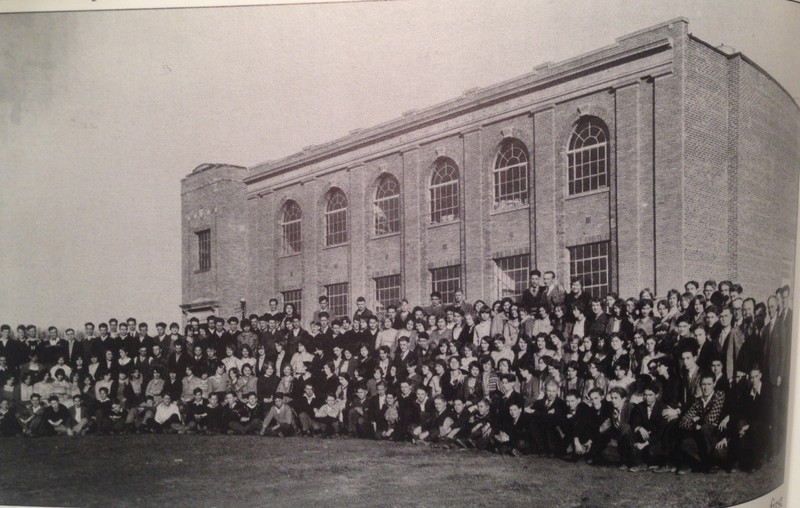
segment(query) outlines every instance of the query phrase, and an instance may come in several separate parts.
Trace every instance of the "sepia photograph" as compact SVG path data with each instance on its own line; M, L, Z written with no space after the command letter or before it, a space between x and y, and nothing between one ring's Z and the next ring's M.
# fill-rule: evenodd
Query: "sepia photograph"
M796 50L800 1L679 1L419 0L292 3L72 0L61 2L0 2L0 506L460 506L669 507L791 506L793 400L798 348L793 346L800 169L800 56Z

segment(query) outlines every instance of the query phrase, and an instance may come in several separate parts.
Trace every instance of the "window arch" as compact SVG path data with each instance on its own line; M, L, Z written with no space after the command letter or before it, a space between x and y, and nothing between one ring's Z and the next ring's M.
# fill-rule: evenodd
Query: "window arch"
M429 187L430 193L431 223L440 223L454 220L459 217L459 173L458 168L454 162L450 159L442 158L437 161L433 170Z
M525 147L519 140L510 140L503 143L497 156L493 170L494 190L494 207L509 206L528 203L528 155Z
M569 195L578 194L606 187L608 183L608 131L606 125L596 117L590 117L581 120L575 128L570 139L567 153L568 159L568 185Z
M373 203L374 229L374 235L377 236L398 232L400 228L400 186L396 178L391 175L383 175L378 182Z
M334 189L328 194L325 214L326 236L326 246L338 245L347 242L347 200L343 192L338 189Z
M294 201L290 200L284 204L281 220L282 236L282 250L284 255L295 254L301 252L302 248L301 233L301 226L302 214L300 206Z

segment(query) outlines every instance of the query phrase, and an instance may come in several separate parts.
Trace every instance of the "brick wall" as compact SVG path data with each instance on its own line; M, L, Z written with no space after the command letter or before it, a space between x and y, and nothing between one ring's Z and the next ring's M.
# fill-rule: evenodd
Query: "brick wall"
M729 231L729 221L735 196L729 189L729 171L732 159L729 145L730 123L730 101L728 85L728 60L726 56L694 40L690 40L686 49L685 136L684 209L683 234L686 278L705 279L712 278L718 281L729 277L735 250L733 231Z
M795 245L782 240L794 237L800 113L782 89L745 59L721 53L688 35L686 22L681 20L619 39L617 44L559 64L544 66L518 81L566 75L597 63L598 68L494 101L475 91L423 113L412 113L379 128L421 121L393 134L358 143L368 135L361 132L325 145L332 153L323 157L314 146L273 166L281 170L259 178L265 167L252 167L243 186L241 168L198 171L183 180L184 303L200 298L220 299L224 315L237 312L239 297L246 296L249 312L263 312L269 298L287 290L303 289L304 314L308 318L326 284L349 281L351 308L362 294L374 309L374 277L401 273L404 295L414 304L427 302L431 285L430 268L461 264L463 284L468 299L495 297L494 258L529 254L532 267L554 271L565 285L569 276L569 246L609 240L613 289L629 296L648 286L662 295L691 278L731 278L760 293L790 278ZM567 196L567 144L574 125L585 115L598 116L609 128L608 188L576 197ZM495 211L492 169L501 142L509 137L521 141L529 150L529 204L512 210ZM460 219L448 224L430 224L429 183L433 164L440 157L448 157L459 167ZM396 177L401 187L401 233L374 239L372 205L377 179L386 172ZM325 194L340 188L348 198L348 242L343 246L325 247ZM282 256L281 208L291 198L302 207L302 254ZM195 231L212 227L212 271L193 273L197 255ZM455 104L470 106L428 122L425 117ZM617 53L651 47L634 57L604 64ZM497 85L512 90L516 80ZM765 276L757 268L776 267Z
M740 95L738 102L738 136L737 140L738 170L735 183L738 196L738 212L736 216L738 262L735 277L744 286L746 293L762 299L781 285L794 283L794 272L798 171L800 167L800 117L797 106L777 84L750 63L738 56L731 62L738 66L737 85Z
M739 54L727 54L691 37L686 48L685 104L684 241L684 269L686 278L730 279L741 283L748 294L762 299L780 285L793 281L796 217L799 154L797 141L800 136L798 107L775 82Z
M245 170L239 167L222 165L209 165L205 168L200 168L182 181L183 254L183 303L204 300L217 300L220 304L218 311L225 315L239 314L241 298L245 297L249 263L248 240L248 224L243 220L246 216L245 186L242 180ZM211 269L206 271L199 271L197 231L210 230L211 238Z

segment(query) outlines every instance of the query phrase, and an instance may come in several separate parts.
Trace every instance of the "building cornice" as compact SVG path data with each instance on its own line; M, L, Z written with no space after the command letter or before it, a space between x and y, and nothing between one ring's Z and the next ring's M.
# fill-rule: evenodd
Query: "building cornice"
M323 160L427 126L540 90L548 88L634 60L673 49L672 39L665 33L657 38L641 42L634 36L626 36L610 46L596 50L556 64L544 64L535 68L533 72L486 88L468 90L461 96L419 111L413 110L406 113L401 117L367 129L357 129L347 136L319 145L307 147L302 151L278 160L260 164L250 167L244 181L249 185L269 177ZM678 19L641 32L647 33L666 28L675 22L686 20Z

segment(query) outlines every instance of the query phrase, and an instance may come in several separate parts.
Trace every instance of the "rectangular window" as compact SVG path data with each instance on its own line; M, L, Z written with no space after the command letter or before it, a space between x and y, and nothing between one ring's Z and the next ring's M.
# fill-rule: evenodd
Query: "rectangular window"
M530 257L528 254L500 258L495 260L495 273L497 293L498 299L509 297L517 301L528 285L529 271L529 261Z
M296 219L282 223L283 233L283 255L289 255L301 252L301 219Z
M326 212L326 246L332 246L342 244L347 242L347 213L346 209L338 209L338 210Z
M328 299L331 318L340 318L348 316L349 311L348 300L348 291L349 293L348 283L329 284L325 286Z
M569 248L570 256L570 270L571 278L579 278L582 282L584 290L594 297L603 298L610 290L610 272L608 256L609 242L599 242Z
M598 145L591 148L573 152L568 154L568 187L570 195L583 193L606 187L607 167L607 154L605 145Z
M431 203L431 222L436 223L449 222L458 218L459 207L458 200L458 181L454 180L430 187Z
M398 232L400 228L400 202L399 195L392 196L376 199L373 206L374 218L374 235L377 236Z
M455 290L461 288L461 269L460 265L431 269L432 283L432 291L437 291L442 294L442 304L451 304L455 301L454 296Z
M196 233L198 241L199 265L198 271L207 271L211 269L211 247L210 228Z
M401 297L401 276L399 275L393 275L375 278L376 288L376 310L382 311L390 305L398 305Z
M302 289L296 289L282 292L284 304L292 304L294 308L295 314L302 316Z

